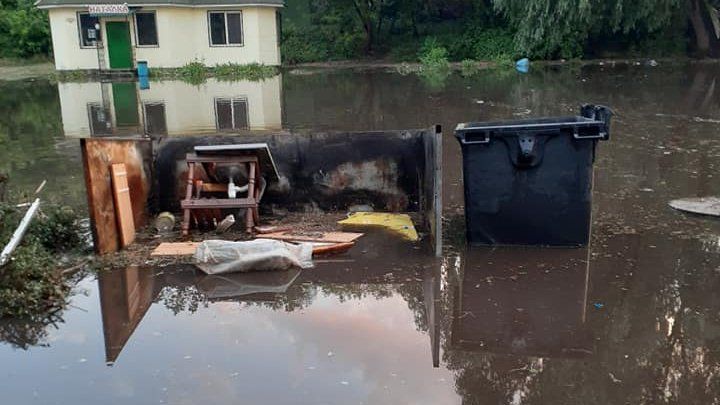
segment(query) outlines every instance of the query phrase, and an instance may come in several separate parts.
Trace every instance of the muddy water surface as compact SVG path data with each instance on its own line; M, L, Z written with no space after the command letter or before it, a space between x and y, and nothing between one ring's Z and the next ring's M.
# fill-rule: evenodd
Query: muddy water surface
M0 167L20 190L31 190L48 178L47 196L83 209L85 199L78 137L113 133L117 127L143 126L147 132L182 133L180 111L202 111L201 95L215 102L194 121L193 133L237 129L350 130L417 128L439 123L445 128L444 151L445 249L439 260L388 234L370 233L349 253L308 271L209 278L189 268L130 268L84 277L75 287L71 303L57 324L40 327L4 324L0 332L0 389L7 404L153 403L465 404L711 404L720 399L720 220L686 215L667 208L668 199L720 194L720 109L719 66L694 64L669 66L597 66L535 70L526 76L510 72L483 72L467 79L455 74L441 81L383 71L286 72L275 84L213 83L197 87L170 81L150 88L198 95L161 103L160 93L149 93L137 117L119 108L103 110L90 87L60 85L41 81L0 84ZM461 158L451 130L458 122L574 113L581 102L603 103L616 110L610 141L599 146L596 164L592 244L586 249L560 250L516 249L463 249ZM206 115L210 124L197 124Z

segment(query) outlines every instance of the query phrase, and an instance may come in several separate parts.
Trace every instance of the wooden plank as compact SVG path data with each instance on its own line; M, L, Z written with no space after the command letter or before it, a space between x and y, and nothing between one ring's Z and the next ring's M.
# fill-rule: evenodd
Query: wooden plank
M163 242L152 251L151 256L189 256L194 254L196 249L200 242ZM354 246L354 242L347 242L345 243L335 243L319 245L313 247L313 254L316 255L320 254L339 253L347 250Z
M203 183L202 186L202 191L205 192L218 192L227 193L228 189L228 185L226 184L212 183Z
M115 206L116 218L118 223L120 242L121 247L125 247L133 242L135 238L135 227L132 206L130 196L130 191L128 183L126 165L121 163L111 165L112 185L113 195Z
M349 242L345 243L324 244L319 246L313 246L313 255L320 255L336 253L340 253L349 250L353 245L354 247L354 242Z
M293 226L289 225L276 225L272 226L255 226L254 230L255 230L256 233L261 234L276 233L278 232L289 231L293 229Z
M151 256L178 256L193 255L200 242L175 242L177 243L164 242L159 245L151 254Z
M285 231L281 232L263 234L262 238L290 241L326 242L331 243L347 243L352 242L364 235L361 233L339 232L315 232L293 231Z

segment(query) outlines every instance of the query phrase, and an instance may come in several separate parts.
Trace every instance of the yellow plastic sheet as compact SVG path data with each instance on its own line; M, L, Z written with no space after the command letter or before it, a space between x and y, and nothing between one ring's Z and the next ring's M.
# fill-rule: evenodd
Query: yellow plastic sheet
M412 221L409 215L405 214L387 213L363 212L352 213L347 219L337 222L342 225L355 226L381 226L399 234L404 238L413 241L419 240L419 238Z

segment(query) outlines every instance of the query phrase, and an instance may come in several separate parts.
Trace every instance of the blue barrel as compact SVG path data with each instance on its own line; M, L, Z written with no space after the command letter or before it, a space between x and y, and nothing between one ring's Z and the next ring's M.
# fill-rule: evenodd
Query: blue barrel
M147 61L138 61L137 64L137 73L139 77L147 77L149 76L149 72L148 65Z

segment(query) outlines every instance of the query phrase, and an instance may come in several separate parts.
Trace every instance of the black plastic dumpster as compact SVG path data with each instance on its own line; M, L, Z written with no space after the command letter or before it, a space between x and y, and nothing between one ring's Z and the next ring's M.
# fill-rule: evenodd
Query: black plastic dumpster
M465 194L465 210L468 243L475 245L517 245L582 246L588 243L590 227L593 168L597 141L608 140L611 110L605 106L582 105L579 116L558 117L495 122L469 123L459 124L456 129L456 136L462 147Z

